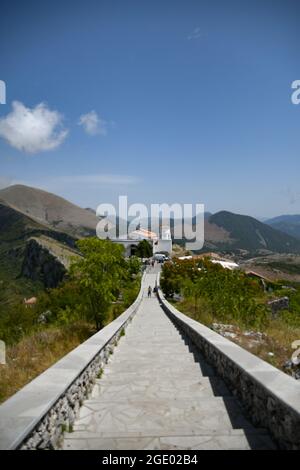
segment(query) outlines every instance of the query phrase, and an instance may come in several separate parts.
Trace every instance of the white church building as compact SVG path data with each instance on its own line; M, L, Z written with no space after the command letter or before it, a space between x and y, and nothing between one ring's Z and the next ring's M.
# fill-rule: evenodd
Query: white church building
M162 227L161 232L161 238L156 233L146 229L142 228L137 229L133 231L126 237L122 238L112 239L112 240L123 245L125 249L125 255L129 256L133 255L137 246L141 240L147 240L152 246L153 250L153 254L157 253L164 252L171 254L172 250L172 243L171 232L169 227Z

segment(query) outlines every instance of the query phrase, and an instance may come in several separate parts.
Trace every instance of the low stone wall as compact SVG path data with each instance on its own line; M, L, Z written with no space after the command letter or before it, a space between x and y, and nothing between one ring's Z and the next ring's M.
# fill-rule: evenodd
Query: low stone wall
M294 379L220 335L205 326L181 313L168 302L159 289L158 296L164 310L173 322L187 335L209 363L215 368L217 374L222 377L224 381L235 396L239 399L247 414L256 426L267 428L281 449L300 449L300 383Z
M63 436L63 432L71 430L77 413L84 399L89 396L95 381L116 345L123 330L132 319L138 308L142 299L144 286L142 280L140 292L135 302L119 317L69 353L10 398L0 406L0 449L54 449L59 447Z

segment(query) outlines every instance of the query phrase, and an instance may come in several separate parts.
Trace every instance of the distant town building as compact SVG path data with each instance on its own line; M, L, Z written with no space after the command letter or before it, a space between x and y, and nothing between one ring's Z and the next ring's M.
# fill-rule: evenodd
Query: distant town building
M239 266L238 264L232 261L223 260L219 259L211 259L211 262L215 264L220 264L223 268L233 270L238 268Z
M120 237L111 240L115 242L123 245L125 249L125 255L128 256L134 255L137 246L141 240L147 240L151 245L153 249L153 254L157 253L164 252L171 254L172 250L172 243L171 232L169 227L162 227L161 232L162 233L161 238L154 232L143 228L140 228L130 232L128 236Z
M153 251L154 255L156 253L165 252L169 254L171 254L172 250L172 241L170 228L166 226L163 226L161 230L161 238L157 238L157 239L153 244Z
M143 228L139 228L129 234L129 238L132 240L136 240L140 241L144 239L153 241L157 241L158 239L158 237L156 233Z

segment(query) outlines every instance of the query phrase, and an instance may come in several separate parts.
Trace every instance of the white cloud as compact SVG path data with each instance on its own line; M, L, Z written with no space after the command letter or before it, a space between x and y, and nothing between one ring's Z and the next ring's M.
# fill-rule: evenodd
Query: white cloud
M22 184L43 189L47 191L56 192L68 188L80 189L84 191L89 190L96 189L100 187L127 186L137 185L141 180L137 177L130 175L108 174L83 174L81 175L59 175L54 178L52 177L42 178L38 180L14 180L12 184ZM1 177L0 179L0 185L1 183Z
M87 134L92 135L106 135L107 133L107 123L105 120L101 119L99 115L93 110L89 112L80 116L78 124L82 126Z
M194 40L199 39L202 35L201 29L200 27L196 27L188 36L187 39L190 40Z
M88 174L86 175L77 175L63 176L59 176L54 180L58 183L63 183L64 185L73 184L83 185L84 184L91 184L99 185L97 184L110 185L130 185L138 183L139 179L133 176L128 175L106 174Z
M27 108L22 102L14 101L12 104L12 111L6 116L0 119L0 137L4 138L11 146L27 153L36 153L42 151L46 151L54 149L60 145L66 137L68 132L66 129L62 129L62 116L59 112L50 110L43 102L32 108Z

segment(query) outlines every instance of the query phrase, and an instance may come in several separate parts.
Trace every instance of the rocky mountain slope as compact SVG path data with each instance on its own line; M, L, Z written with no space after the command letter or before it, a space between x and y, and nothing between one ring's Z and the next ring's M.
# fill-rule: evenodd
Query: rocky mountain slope
M0 190L0 201L14 209L33 219L37 222L50 227L70 234L73 236L83 236L94 235L98 220L95 214L90 210L86 210L56 195L39 189L21 185L14 185Z
M0 268L0 301L5 302L20 297L30 295L45 287L55 287L62 279L71 256L76 256L75 239L68 234L52 229L48 226L39 223L8 205L0 203L0 257L1 261Z

